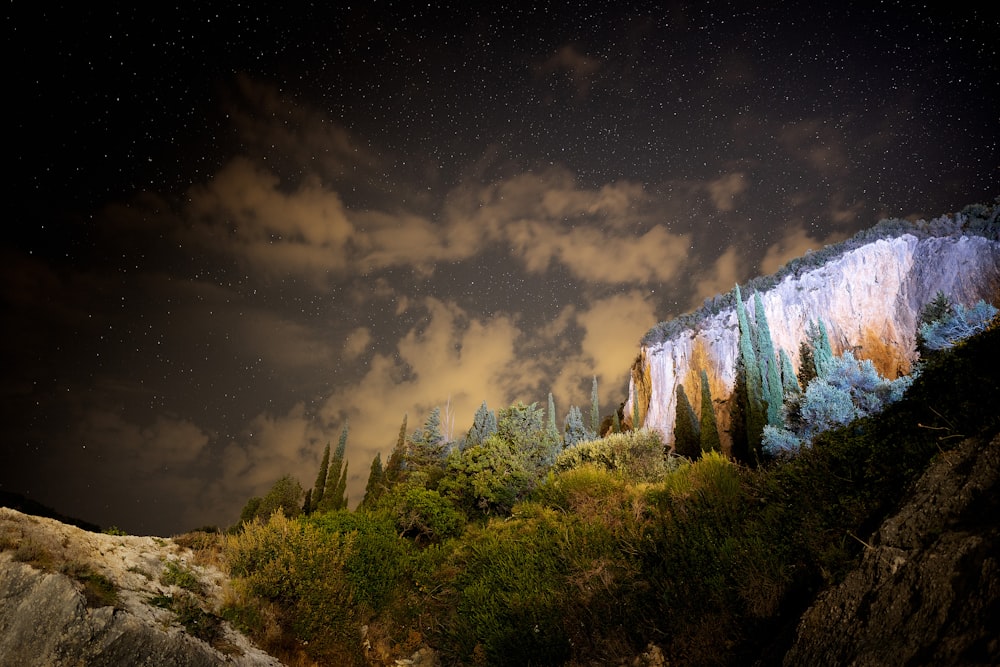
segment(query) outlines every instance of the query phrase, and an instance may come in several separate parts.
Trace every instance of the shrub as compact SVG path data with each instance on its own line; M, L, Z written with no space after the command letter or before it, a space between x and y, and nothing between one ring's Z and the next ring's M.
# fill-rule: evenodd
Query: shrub
M613 433L603 438L580 443L566 449L556 458L554 470L563 471L586 464L591 464L627 477L635 481L651 481L660 478L679 463L672 458L668 459L664 457L662 439L658 431L649 429L640 429L623 433Z
M204 591L204 587L193 571L174 561L166 561L160 578L160 582L165 585L175 585L186 590L199 594Z
M345 565L353 549L353 534L327 533L312 523L288 519L280 512L275 512L267 523L257 521L246 524L241 532L227 537L225 553L239 603L227 611L226 616L263 624L250 629L253 636L278 652L290 650L286 646L306 645L306 652L313 660L344 664L358 662L358 646L350 586L345 576ZM269 637L264 635L266 618L274 614L278 624L290 637Z
M953 304L948 312L938 319L922 324L919 330L919 337L924 348L931 351L937 351L950 348L959 342L977 333L986 329L990 322L997 315L998 309L980 299L972 308L966 309L961 303Z

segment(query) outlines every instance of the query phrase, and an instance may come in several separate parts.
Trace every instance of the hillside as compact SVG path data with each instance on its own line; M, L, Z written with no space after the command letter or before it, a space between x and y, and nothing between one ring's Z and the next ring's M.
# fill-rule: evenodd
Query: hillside
M981 299L1000 303L1000 206L977 207L930 222L885 221L845 242L793 261L774 275L756 279L742 289L750 318L755 315L752 295L759 292L775 348L787 352L797 373L800 367L799 349L811 322L822 320L827 327L834 354L851 351L860 359L870 359L881 374L891 379L909 372L917 357L915 336L921 310L939 291L967 306ZM627 421L637 407L642 425L659 430L667 443L673 443L677 386L681 384L699 412L699 372L707 371L724 449L728 449L737 370L739 328L731 294L711 299L701 310L673 321L658 324L647 334L631 372L628 397L623 412Z
M176 539L101 534L87 531L49 518L30 516L9 508L0 508L0 667L19 667L51 665L160 665L207 666L226 664L248 667L275 667L281 664L258 649L216 614L225 602L228 577L216 564L200 561L196 553Z

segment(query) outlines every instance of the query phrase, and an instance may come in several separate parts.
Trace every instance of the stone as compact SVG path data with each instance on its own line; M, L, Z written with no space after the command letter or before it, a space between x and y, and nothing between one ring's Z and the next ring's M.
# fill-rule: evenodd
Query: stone
M801 618L794 643L785 656L783 665L841 665L890 667L908 665L1000 665L1000 635L996 634L1000 608L1000 443L1000 435L987 442L969 438L958 449L940 455L919 480L912 495L873 535L859 565L838 585L822 593Z
M784 349L798 371L800 346L810 322L821 319L826 323L835 355L850 350L861 359L871 359L881 374L892 379L909 372L916 359L916 331L921 309L941 290L955 302L971 305L980 299L996 300L1000 293L1000 242L977 236L919 238L908 233L899 237L878 240L846 252L821 266L787 278L760 295L775 347ZM707 370L724 450L730 446L730 400L735 385L738 350L738 327L735 309L726 309L666 340L642 346L632 372L624 414L631 415L633 401L638 400L644 426L660 430L666 444L672 445L676 408L676 385L682 382L697 414L700 409L700 370ZM754 316L752 299L744 294L750 318Z

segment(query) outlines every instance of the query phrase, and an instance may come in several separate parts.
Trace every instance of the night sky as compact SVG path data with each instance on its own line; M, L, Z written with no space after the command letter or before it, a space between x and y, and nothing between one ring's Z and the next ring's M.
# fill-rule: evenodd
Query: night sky
M167 10L79 8L61 10L18 0L8 4L8 197L13 201L0 243L0 307L3 319L0 490L23 493L66 514L139 533L168 535L207 524L232 525L245 501L288 472L310 487L324 446L349 421L350 500L360 502L372 457L390 453L405 413L412 431L439 405L455 438L464 433L483 399L493 409L555 397L560 425L570 404L589 410L591 378L597 375L605 414L626 398L627 374L642 335L657 322L690 311L708 297L888 217L934 217L1000 195L1000 74L996 14L953 2L946 12L900 3L633 3L324 3L262 15L244 5L204 2Z

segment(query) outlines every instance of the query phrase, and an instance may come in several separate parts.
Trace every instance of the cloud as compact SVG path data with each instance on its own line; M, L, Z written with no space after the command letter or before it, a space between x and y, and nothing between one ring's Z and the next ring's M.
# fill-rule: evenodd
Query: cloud
M694 291L689 306L693 309L701 306L705 298L727 293L733 289L743 273L743 262L736 246L730 246L715 260L710 269L700 272L694 282Z
M581 347L582 355L575 360L579 366L602 379L607 385L602 392L602 400L625 398L620 396L632 362L638 352L640 339L658 320L651 294L647 291L632 290L628 292L596 300L576 315L576 322L584 332Z
M768 247L764 257L760 263L760 271L763 276L773 273L790 260L801 256L810 250L818 250L827 245L839 242L846 238L848 234L840 233L832 233L823 240L810 237L803 227L799 226L788 229L780 240Z
M349 359L354 359L362 356L371 345L372 337L371 331L366 327L358 327L348 334L343 346L342 351L345 357Z
M745 176L741 171L736 173L728 174L705 184L705 188L709 194L712 202L716 209L721 212L732 212L735 208L735 198L747 190L747 184Z
M356 232L338 195L322 187L316 179L309 179L291 194L279 190L279 178L243 158L234 158L206 185L193 187L189 192L189 201L185 211L190 227L179 231L180 236L215 250L232 253L247 263L250 269L261 271L272 278L290 274L309 277L317 286L322 286L329 273L343 274L349 265L349 245Z

